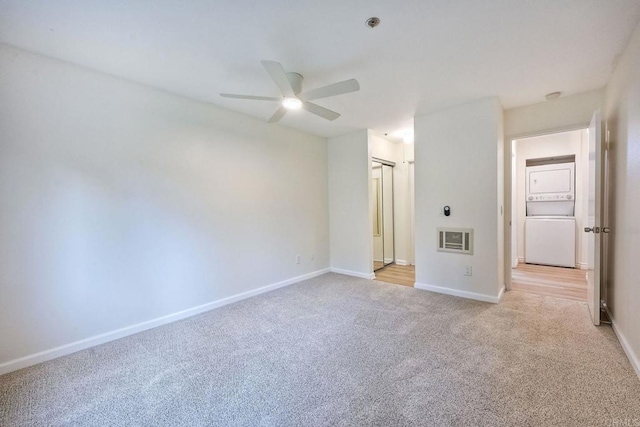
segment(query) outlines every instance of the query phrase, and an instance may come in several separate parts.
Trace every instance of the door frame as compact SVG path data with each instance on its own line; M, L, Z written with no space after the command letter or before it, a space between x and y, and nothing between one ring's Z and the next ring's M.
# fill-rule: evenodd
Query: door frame
M407 166L408 198L409 220L409 254L408 265L415 265L415 188L414 190L415 182L415 164L414 160L407 161L408 166Z

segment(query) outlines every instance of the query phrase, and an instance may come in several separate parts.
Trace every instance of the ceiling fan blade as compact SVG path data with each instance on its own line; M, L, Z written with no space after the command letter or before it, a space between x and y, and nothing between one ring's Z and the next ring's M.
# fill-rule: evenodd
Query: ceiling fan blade
M281 64L277 62L263 60L261 62L264 67L281 91L285 97L294 97L295 95L294 91Z
M352 92L357 91L360 89L359 83L354 79L348 80L336 83L319 88L311 90L300 95L300 97L306 100L313 100L333 96Z
M270 123L275 123L279 121L285 114L287 110L285 107L281 106L271 117L267 122Z
M340 114L310 102L303 101L303 108L308 111L314 114L331 121L337 119L340 115Z
M220 96L227 98L242 99L254 100L269 101L281 101L281 98L277 97L268 97L260 96L244 95L234 94L220 93Z

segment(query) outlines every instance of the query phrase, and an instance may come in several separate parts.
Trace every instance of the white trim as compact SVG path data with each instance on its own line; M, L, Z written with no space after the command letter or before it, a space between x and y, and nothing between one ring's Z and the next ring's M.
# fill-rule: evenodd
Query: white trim
M611 321L612 328L620 343L624 351L636 373L640 379L640 358L634 352L629 343L627 339L619 328L613 316L607 306L606 311Z
M70 354L98 345L183 319L226 305L299 282L313 278L329 272L329 268L319 270L249 291L218 300L136 324L101 334L43 351L5 362L0 364L0 375Z
M413 160L408 162L407 172L407 176L409 195L408 199L409 219L409 254L408 265L415 265L415 165Z
M405 260L403 260L397 259L395 263L396 265L405 266L409 265L409 262Z
M520 263L524 263L522 264L526 263L526 261L525 257L518 257L518 262Z
M509 143L514 140L518 140L531 138L568 132L588 129L591 123L584 123L582 124L577 124L573 125L563 126L556 128L533 131L530 131L519 134L512 135L505 137L505 141L509 141Z
M588 263L576 263L575 268L583 270L588 270ZM524 264L525 262L525 258L521 257L519 257L515 260L516 262L516 266L520 263Z
M372 280L375 279L375 275L372 271L372 273L364 273L348 270L337 268L331 267L329 270L334 273L346 275L361 278Z
M504 286L501 288L497 296L482 294L466 291L443 287L416 282L413 286L417 289L425 290L438 293L460 297L470 299L482 301L496 304L499 303L503 295L505 289Z

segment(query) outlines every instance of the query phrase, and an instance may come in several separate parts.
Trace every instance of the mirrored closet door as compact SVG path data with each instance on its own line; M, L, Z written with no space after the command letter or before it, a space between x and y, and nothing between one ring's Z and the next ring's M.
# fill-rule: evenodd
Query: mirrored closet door
M372 205L373 219L373 270L375 271L395 262L394 237L393 180L393 169L396 164L380 159L372 159L372 182L371 189L372 193L370 199Z

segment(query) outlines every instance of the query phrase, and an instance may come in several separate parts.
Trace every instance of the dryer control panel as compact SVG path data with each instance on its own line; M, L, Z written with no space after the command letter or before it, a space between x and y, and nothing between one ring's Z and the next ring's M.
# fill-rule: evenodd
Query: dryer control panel
M531 195L527 196L527 201L554 201L573 200L573 194L543 194L541 195Z

